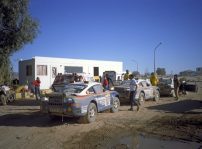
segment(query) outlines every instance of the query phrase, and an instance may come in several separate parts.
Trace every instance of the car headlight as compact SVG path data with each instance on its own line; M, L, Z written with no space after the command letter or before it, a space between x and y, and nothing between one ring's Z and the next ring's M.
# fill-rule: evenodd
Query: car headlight
M110 90L114 90L114 87L111 87Z
M71 98L65 98L64 101L64 103L73 103L75 101Z
M44 101L48 101L50 99L47 97L42 97L42 99L40 100Z

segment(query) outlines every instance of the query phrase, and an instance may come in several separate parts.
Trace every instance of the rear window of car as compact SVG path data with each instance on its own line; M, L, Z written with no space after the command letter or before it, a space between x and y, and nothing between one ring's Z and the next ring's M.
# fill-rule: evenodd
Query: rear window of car
M171 84L172 83L172 79L160 79L159 82L162 83L167 84Z
M79 93L83 91L87 86L88 85L82 84L70 84L65 86L63 91L66 92L75 93Z

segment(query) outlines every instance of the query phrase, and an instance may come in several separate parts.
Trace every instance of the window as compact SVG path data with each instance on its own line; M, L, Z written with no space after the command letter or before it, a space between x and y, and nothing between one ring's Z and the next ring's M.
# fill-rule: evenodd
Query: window
M99 76L99 67L94 67L94 76Z
M47 65L37 65L37 75L47 75Z
M87 92L89 94L94 94L95 93L93 87L90 87Z
M32 76L32 65L26 65L26 76Z
M93 88L96 94L99 94L103 92L103 87L100 85L97 85L93 86Z
M83 71L83 67L75 66L65 66L64 69L65 73L82 73Z

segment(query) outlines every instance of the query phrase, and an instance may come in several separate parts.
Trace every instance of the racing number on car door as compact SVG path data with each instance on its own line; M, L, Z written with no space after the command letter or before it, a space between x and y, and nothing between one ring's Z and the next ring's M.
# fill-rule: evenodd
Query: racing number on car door
M96 85L92 88L94 88L96 94L96 98L95 98L98 105L99 110L100 109L103 109L108 106L110 105L110 94L108 94L104 92L103 93L103 89L101 85Z

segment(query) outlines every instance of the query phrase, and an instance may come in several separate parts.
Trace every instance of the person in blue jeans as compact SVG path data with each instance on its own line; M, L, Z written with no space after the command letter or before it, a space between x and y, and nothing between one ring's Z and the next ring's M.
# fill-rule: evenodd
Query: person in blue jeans
M139 111L139 106L140 106L139 102L135 100L136 93L137 89L137 85L136 80L135 80L133 75L132 74L129 76L130 82L130 97L129 95L130 99L130 104L131 108L127 110L132 111L134 111L133 107L135 103L137 106L137 111Z

